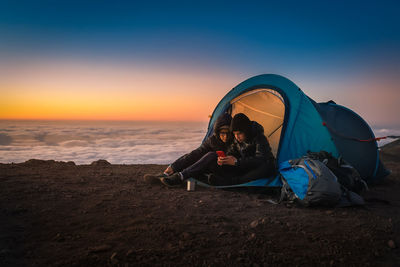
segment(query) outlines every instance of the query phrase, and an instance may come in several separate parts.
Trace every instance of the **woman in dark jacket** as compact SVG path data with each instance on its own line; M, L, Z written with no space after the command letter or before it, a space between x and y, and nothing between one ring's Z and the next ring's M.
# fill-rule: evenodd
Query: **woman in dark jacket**
M223 151L226 153L232 140L232 136L230 131L231 115L227 113L225 113L219 117L218 117L213 127L214 131L213 135L208 138L202 143L200 147L187 154L186 154L179 158L166 168L163 175L145 175L144 179L149 182L156 180L161 180L161 182L168 186L176 186L181 184L185 180L189 178L212 170L217 167L217 156L216 151Z
M211 184L218 185L239 184L262 178L270 177L276 173L275 159L273 155L268 141L264 134L264 130L262 126L256 122L251 120L243 113L238 113L233 118L231 124L231 130L235 138L227 153L228 157L218 158L218 165L226 166L223 173L216 174L209 176L209 181Z
M196 162L202 157L209 152L222 151L226 152L231 142L232 138L229 130L230 128L231 119L232 119L230 114L224 113L216 121L213 127L214 131L213 135L208 138L202 143L200 147L187 154L186 154L179 158L168 167L164 172L170 175L176 172L180 172L182 171Z

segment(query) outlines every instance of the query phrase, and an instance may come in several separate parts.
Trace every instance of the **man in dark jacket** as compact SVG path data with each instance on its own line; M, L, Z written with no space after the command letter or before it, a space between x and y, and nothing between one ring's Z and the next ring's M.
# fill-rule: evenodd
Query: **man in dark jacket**
M243 113L238 113L233 118L231 124L231 130L235 138L230 148L227 153L227 157L218 158L218 164L223 166L228 165L223 174L210 175L209 180L210 184L218 185L239 184L262 178L270 177L276 173L275 159L273 155L268 141L264 134L264 130L262 126L256 122L251 120Z
M149 182L153 182L155 180L161 180L161 182L168 186L178 186L185 180L191 177L195 177L206 172L210 172L218 168L216 151L223 151L226 153L232 141L232 136L230 131L231 115L227 113L225 113L219 117L218 117L213 127L214 131L213 135L205 140L200 147L187 154L184 155L167 167L163 175L145 175L144 179Z

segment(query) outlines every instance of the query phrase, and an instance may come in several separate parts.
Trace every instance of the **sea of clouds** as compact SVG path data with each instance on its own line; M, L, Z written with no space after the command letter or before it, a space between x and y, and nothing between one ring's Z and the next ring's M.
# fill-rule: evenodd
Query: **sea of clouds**
M0 121L0 163L19 163L31 159L37 159L63 161L73 161L77 164L88 164L99 159L104 159L113 164L168 164L184 154L198 147L206 134L207 128L207 122L119 122L113 121L105 122L83 121ZM391 135L400 135L400 130L387 128L372 128L377 137ZM377 143L379 147L395 139L386 139Z
M395 136L397 137L400 136L400 127L372 127L375 137ZM399 139L397 138L388 138L380 140L377 143L379 147L381 147L393 141Z
M178 157L198 147L206 134L207 123L203 122L105 122L81 121L77 122L69 121L0 121L0 163L20 163L32 158L46 160L73 161L77 164L88 164L99 159L104 159L113 164L145 164L149 163L162 164L168 164L172 162Z

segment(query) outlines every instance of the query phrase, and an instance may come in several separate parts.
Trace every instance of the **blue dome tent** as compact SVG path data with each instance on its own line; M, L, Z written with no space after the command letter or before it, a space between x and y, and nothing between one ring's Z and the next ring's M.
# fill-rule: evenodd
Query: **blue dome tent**
M322 150L329 152L335 157L341 157L357 169L362 177L369 182L375 182L389 173L384 167L379 158L379 152L373 132L365 121L354 112L347 108L336 104L332 101L325 103L317 103L306 95L299 87L289 80L281 76L272 74L264 74L246 80L235 87L225 95L216 107L209 122L208 129L205 139L213 134L213 126L216 119L226 111L233 116L238 113L244 113L252 120L256 121L264 127L264 133L270 142L271 147L277 161L278 165L288 160L298 158L304 155L309 151L318 152ZM245 184L247 186L280 186L281 183L279 177L267 177Z

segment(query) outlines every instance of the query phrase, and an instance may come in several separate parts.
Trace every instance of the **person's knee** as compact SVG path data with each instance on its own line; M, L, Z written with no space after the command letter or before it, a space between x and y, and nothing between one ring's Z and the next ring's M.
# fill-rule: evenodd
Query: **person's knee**
M208 169L213 169L215 164L216 166L217 164L217 154L214 152L209 152L205 154L200 160L205 168Z
M204 155L207 157L217 157L217 156L216 152L211 151L209 152L208 152Z
M217 154L214 152L210 152L206 153L203 157L203 158L211 161L213 160L217 160Z

